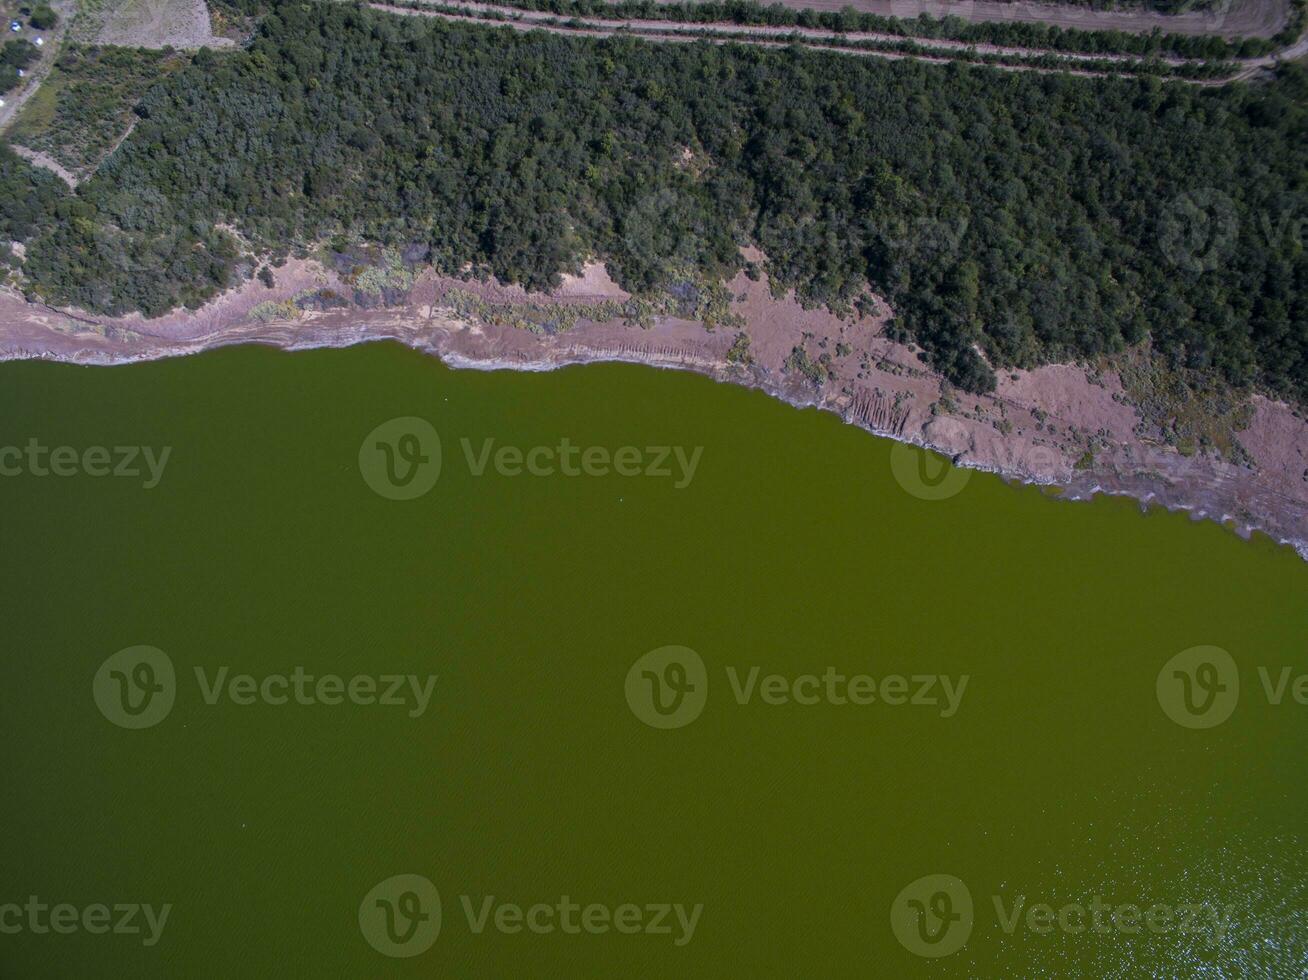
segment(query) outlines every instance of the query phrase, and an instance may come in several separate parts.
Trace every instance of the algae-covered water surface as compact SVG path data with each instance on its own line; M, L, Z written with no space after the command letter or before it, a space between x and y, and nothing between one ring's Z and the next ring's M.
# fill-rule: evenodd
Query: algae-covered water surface
M113 369L26 363L0 366L1 589L8 644L0 669L0 729L6 751L0 874L0 976L1291 976L1308 970L1302 765L1308 742L1308 568L1292 551L1117 499L1074 505L976 473L945 493L909 492L891 454L916 454L819 414L696 377L623 365L540 374L457 372L395 345L290 354L252 347Z

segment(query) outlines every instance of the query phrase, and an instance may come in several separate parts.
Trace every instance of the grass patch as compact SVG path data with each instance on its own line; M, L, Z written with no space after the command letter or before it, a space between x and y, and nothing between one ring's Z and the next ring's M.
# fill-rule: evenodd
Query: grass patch
M279 302L267 301L256 305L250 312L251 317L265 323L283 320L298 319L301 315L301 310L292 299Z
M108 47L68 44L61 53L47 80L24 108L13 128L12 138L17 143L48 154L73 173L84 176L93 171L127 131L133 122L133 108L152 83L184 64L185 57L175 53L145 49Z
M25 145L33 135L45 131L53 125L56 111L58 80L50 77L28 99L10 131L13 141Z
M1105 359L1102 366L1117 367L1128 403L1135 407L1142 417L1135 434L1147 439L1157 439L1187 457L1200 453L1216 455L1236 464L1249 465L1250 461L1236 434L1250 423L1252 412L1248 391L1235 389L1200 373L1169 365L1164 358L1145 350L1135 350L1113 359Z
M106 5L104 0L80 0L75 14L69 28L68 40L85 41L89 42L94 40L102 26Z
M783 372L797 372L806 377L815 388L820 387L828 379L828 371L827 364L822 361L822 354L816 362L811 357L803 344L793 347L790 355L783 364Z
M750 339L747 333L741 331L737 335L727 353L727 363L749 365L753 363L753 358L750 352Z

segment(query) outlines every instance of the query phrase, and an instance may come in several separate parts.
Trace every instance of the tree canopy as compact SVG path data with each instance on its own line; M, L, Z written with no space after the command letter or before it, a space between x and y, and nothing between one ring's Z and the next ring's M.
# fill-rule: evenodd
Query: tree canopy
M1113 352L1146 338L1177 365L1308 397L1308 268L1300 233L1308 208L1308 75L1286 66L1274 84L1207 89L1146 79L1091 79L743 46L566 37L381 14L345 4L280 2L264 17L249 49L220 55L206 50L144 95L133 135L75 192L28 221L26 275L51 300L111 313L195 304L231 283L240 257L233 227L261 254L281 253L338 235L403 247L449 273L465 270L543 289L589 256L602 257L619 283L635 291L663 288L689 273L720 280L741 268L740 246L761 247L773 279L809 302L847 306L869 286L891 301L900 331L922 344L932 363L962 387L982 391L994 383L988 364L1023 366Z

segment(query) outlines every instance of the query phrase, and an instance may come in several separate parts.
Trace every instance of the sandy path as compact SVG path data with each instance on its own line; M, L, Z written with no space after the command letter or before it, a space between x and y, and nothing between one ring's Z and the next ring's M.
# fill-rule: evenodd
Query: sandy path
M36 165L52 171L64 180L72 189L78 185L78 178L66 169L54 158L43 152L34 150L22 145L11 143L10 147L15 153Z
M1279 63L1293 61L1308 55L1308 30L1306 30L1295 43L1271 55L1253 59L1248 59L1237 61L1242 69L1229 79L1235 81L1252 77L1262 71L1273 67Z

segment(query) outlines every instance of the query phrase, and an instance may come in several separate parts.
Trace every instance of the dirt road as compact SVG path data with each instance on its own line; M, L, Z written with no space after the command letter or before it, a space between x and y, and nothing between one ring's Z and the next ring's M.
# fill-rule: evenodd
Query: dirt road
M934 52L973 52L1015 58L1038 58L1053 55L1069 62L1107 61L1127 63L1140 60L1139 56L1107 53L1091 54L968 42L945 39L911 38L896 34L854 31L836 33L827 30L796 27L776 27L712 23L700 24L681 21L591 17L567 17L567 22L610 31L624 30L663 33L682 33L703 30L735 35L744 35L788 43L791 37L801 37L807 41L842 47L841 42L877 42L891 44L912 43ZM457 8L470 14L497 14L511 16L515 23L521 23L558 26L559 17L551 12L519 10L488 3L459 0L431 0L443 7ZM1156 59L1166 64L1184 64L1186 59L1170 57Z
M370 3L371 8L394 14L432 17L457 22L509 27L517 31L542 30L557 34L590 37L630 36L656 42L692 42L703 39L715 44L743 43L766 47L788 47L798 37L808 49L849 55L900 60L908 58L937 64L960 60L965 53L1001 56L1010 63L989 65L1000 70L1027 71L1097 77L1119 74L1137 77L1130 71L1117 72L1078 67L1094 61L1128 64L1141 60L1129 55L1096 55L918 38L866 32L834 33L813 29L735 25L726 23L692 24L676 21L579 17L559 18L554 14L459 0L432 0L433 10L391 6L383 2ZM1172 78L1192 85L1214 86L1252 77L1282 61L1308 52L1308 33L1294 45L1274 55L1234 61L1235 71L1229 77L1204 79ZM863 41L888 44L911 43L919 47L917 52L847 47L845 43ZM1014 63L1055 56L1064 67ZM1173 65L1187 64L1184 59L1164 58L1160 61Z
M766 28L737 28L725 25L673 25L673 29L664 30L647 25L664 22L612 22L570 18L569 23L580 25L575 27L552 26L541 21L521 19L489 21L472 14L459 14L392 6L378 2L368 4L372 9L404 16L432 17L453 22L470 23L491 27L504 27L523 32L537 30L563 35L596 38L631 37L658 43L692 43L703 41L718 45L741 43L761 47L783 49L791 46L790 31L771 31ZM951 53L910 53L885 50L867 50L820 43L804 43L804 49L837 54L893 60L914 60L937 64L952 63L959 59ZM1071 62L1069 67L1056 68L1018 65L992 65L996 69L1089 77L1104 77L1109 73L1079 69ZM744 41L728 35L744 32L755 36Z
M1146 34L1156 28L1168 33L1230 37L1271 37L1285 26L1289 13L1288 0L1220 0L1213 10L1198 13L1170 15L1146 10L1098 10L1070 3L1007 2L1000 0L780 0L785 7L836 12L849 5L858 11L891 17L913 18L923 13L936 17L953 16L973 22L1041 23L1085 30L1117 30ZM679 0L657 0L668 4Z
M79 179L52 157L44 152L36 151L17 144L10 144L10 148L17 154L34 164L52 171L59 176L72 188L77 186Z

